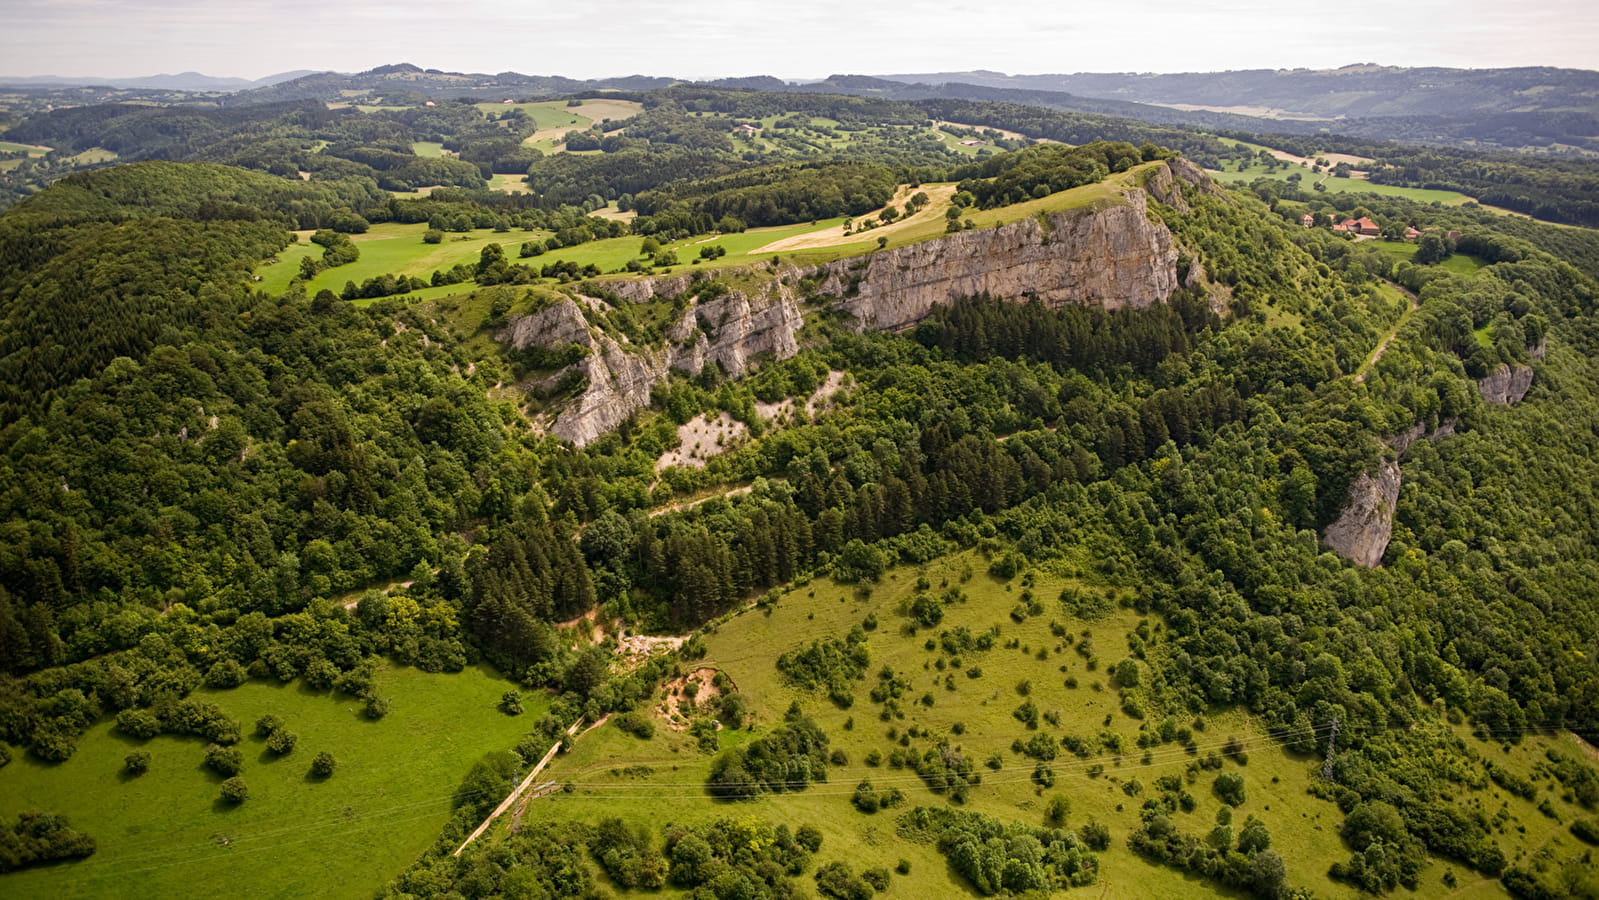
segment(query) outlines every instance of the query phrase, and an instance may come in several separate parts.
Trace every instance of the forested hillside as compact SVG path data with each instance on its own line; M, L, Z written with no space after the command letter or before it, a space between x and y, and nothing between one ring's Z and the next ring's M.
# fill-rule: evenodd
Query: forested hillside
M1599 719L1599 463L1599 248L1590 231L1371 194L1327 194L1269 178L1226 191L1183 160L1225 150L1215 136L1005 104L889 101L692 87L609 96L635 114L548 137L548 118L589 103L484 111L467 102L369 112L229 107L143 147L150 160L66 176L0 214L0 842L0 889L9 896L139 896L186 890L295 891L338 897L612 896L666 890L697 897L1033 895L1400 896L1597 896L1591 845L1599 834ZM901 332L874 332L850 313L875 253L967 245L997 225L1069 255L1066 223L1127 221L1163 238L1169 293L1113 309L1012 295L951 297ZM634 412L581 446L558 439L549 424L605 376L634 388L654 366ZM1352 563L1325 538L1369 483L1394 472L1376 566ZM96 146L170 113L103 109L47 119L36 138ZM794 344L717 361L723 340L766 310L793 311ZM962 145L939 121L1082 145ZM1562 216L1594 202L1579 169L1527 164L1575 186ZM342 293L315 285L363 264L391 268ZM1397 239L1359 240L1328 225L1363 216ZM526 777L526 792L478 836L474 831ZM1510 398L1492 380L1524 370L1527 383ZM526 173L528 193L490 185L508 172ZM513 339L524 322L550 323L537 343ZM169 821L157 829L137 817L154 802Z

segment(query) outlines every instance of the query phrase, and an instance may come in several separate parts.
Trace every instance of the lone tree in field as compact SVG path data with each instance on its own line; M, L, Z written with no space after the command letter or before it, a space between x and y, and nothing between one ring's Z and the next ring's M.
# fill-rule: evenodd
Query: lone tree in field
M151 754L142 750L137 750L125 755L125 770L131 775L142 775L147 771Z
M267 741L267 746L275 755L282 756L288 754L293 750L297 740L297 735L280 727L271 734Z
M326 751L322 751L317 754L312 763L310 771L313 776L319 778L329 778L334 772L337 764L333 755Z
M221 786L221 795L223 799L235 805L244 803L248 796L248 789L243 779L236 776L225 780Z
M518 690L512 689L504 692L497 708L505 714L515 716L523 713L522 699L521 694Z

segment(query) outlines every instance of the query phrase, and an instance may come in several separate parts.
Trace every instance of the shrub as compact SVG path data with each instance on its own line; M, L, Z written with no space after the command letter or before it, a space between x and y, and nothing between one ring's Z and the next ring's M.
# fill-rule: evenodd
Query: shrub
M1218 798L1230 806L1236 807L1242 805L1245 800L1245 785L1243 777L1236 773L1224 773L1216 778L1213 788Z
M653 738L655 731L655 724L649 717L633 711L614 716L613 721L619 729L640 739L647 740Z
M131 737L139 739L150 739L160 732L161 728L160 723L154 714L146 710L128 709L119 713L116 719L116 729Z
M232 777L223 782L221 786L221 795L223 799L235 805L244 803L248 796L248 787L241 777Z
M147 751L137 750L125 755L125 771L135 776L144 774L148 769L150 755Z
M297 740L297 735L280 727L270 735L267 741L268 750L279 756L286 755L294 750Z
M515 716L523 713L522 699L520 691L513 689L504 692L498 705L498 710L507 715Z
M314 757L310 770L311 774L318 778L329 778L334 772L337 765L335 757L327 751L321 751Z
M225 776L232 776L237 774L242 767L242 753L236 748L212 744L206 747L204 765L218 774Z

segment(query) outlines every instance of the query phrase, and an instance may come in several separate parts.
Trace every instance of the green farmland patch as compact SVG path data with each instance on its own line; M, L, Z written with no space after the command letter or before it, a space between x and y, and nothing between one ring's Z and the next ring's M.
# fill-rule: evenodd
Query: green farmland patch
M202 740L167 736L137 742L113 730L108 721L91 728L70 760L52 766L25 756L0 769L0 813L13 819L21 809L40 808L66 815L73 827L95 838L99 850L88 859L0 876L0 894L12 898L97 898L198 896L364 898L406 866L436 838L452 810L452 796L473 764L487 752L512 748L544 710L542 697L523 701L528 710L520 717L505 716L495 706L508 683L480 668L436 676L405 668L381 670L376 677L380 694L391 699L391 713L376 722L362 717L360 701L289 684L254 682L233 690L199 692L241 724L247 801L236 807L219 800L220 777L201 767L205 746ZM254 733L254 722L264 714L276 714L299 739L292 753L276 758ZM122 773L124 756L135 749L150 753L149 771L135 778ZM312 759L325 750L338 760L334 776L323 781L308 774Z

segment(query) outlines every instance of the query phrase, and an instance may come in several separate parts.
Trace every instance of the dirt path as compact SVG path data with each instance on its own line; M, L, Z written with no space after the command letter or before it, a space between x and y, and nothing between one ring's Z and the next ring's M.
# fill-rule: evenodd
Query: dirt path
M797 235L772 242L754 250L749 251L750 255L812 249L871 241L879 237L892 237L901 232L914 229L936 219L941 221L957 188L954 184L943 185L901 186L889 203L902 211L906 201L917 192L925 193L930 202L916 213L889 224L872 229L847 233L842 230L829 229ZM856 222L875 221L881 208L855 218Z
M650 511L647 515L652 518L670 513L685 510L704 503L713 499L743 495L751 492L754 487L751 483L690 500L677 501Z
M556 741L543 757L508 796L466 839L452 855L459 857L466 847L487 830L495 820L513 805L533 784L537 777L548 765L559 751L562 741ZM567 737L576 737L584 721L580 718L565 731ZM602 725L610 718L608 713L584 730L583 734Z
M1354 384L1363 384L1369 372L1379 361L1393 338L1419 307L1419 299L1411 292L1392 282L1385 282L1405 296L1409 302L1409 307L1394 325L1383 337L1368 359L1364 362L1354 377Z

